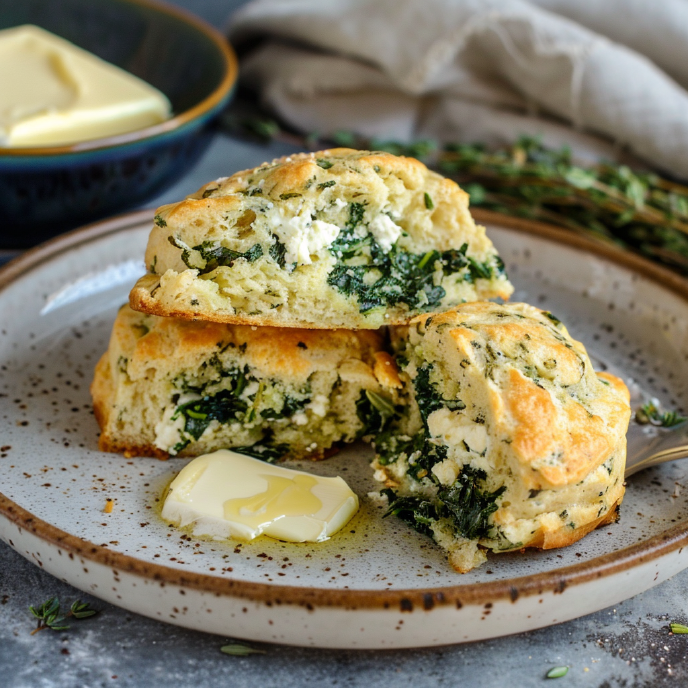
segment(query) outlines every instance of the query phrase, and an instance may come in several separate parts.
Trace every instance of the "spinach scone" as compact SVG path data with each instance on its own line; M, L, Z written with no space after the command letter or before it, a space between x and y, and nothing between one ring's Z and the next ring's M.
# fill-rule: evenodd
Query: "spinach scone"
M393 339L403 383L414 392L400 419L376 438L376 477L386 483L389 511L432 538L449 553L449 561L462 573L485 561L487 550L502 552L532 547L547 549L570 545L601 524L615 520L624 491L626 433L630 417L629 394L624 382L608 373L596 373L582 344L572 339L563 325L551 314L524 304L470 303L446 314L418 317L407 327L394 328Z
M143 456L193 456L223 448L232 448L264 460L276 460L283 456L319 458L336 442L348 442L380 428L399 401L400 380L392 357L383 350L382 335L371 331L324 331L194 322L137 313L126 306L120 310L114 324L109 347L98 364L91 388L96 417L101 427L100 450Z
M152 314L227 323L316 328L374 329L387 324L403 324L419 313L444 311L464 302L510 296L512 288L504 273L503 264L483 228L475 224L468 210L468 195L453 182L430 170L417 160L379 152L336 149L287 157L210 183L183 201L159 208L145 254L149 273L139 280L129 297L132 308Z

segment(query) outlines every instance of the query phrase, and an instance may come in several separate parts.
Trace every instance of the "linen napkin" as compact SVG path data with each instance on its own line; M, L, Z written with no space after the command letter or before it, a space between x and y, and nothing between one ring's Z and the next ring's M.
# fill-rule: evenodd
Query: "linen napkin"
M547 146L570 145L579 157L615 159L625 150L671 175L688 178L688 7L684 0L377 0L253 0L231 17L229 37L240 48L253 45L242 60L242 81L259 90L265 103L299 130L327 135L340 130L354 131L364 136L405 141L422 138L503 145L522 134L539 135Z

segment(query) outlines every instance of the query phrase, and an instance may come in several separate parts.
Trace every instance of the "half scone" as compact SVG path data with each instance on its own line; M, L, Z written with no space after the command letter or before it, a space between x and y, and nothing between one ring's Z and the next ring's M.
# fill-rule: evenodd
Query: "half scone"
M184 201L159 208L145 254L149 273L139 280L129 296L131 307L151 314L228 323L316 328L376 329L383 325L407 323L415 314L447 310L463 302L510 296L513 290L504 273L504 267L483 227L475 225L468 209L468 195L453 182L428 169L419 161L386 153L336 149L288 157L209 183Z
M610 374L595 372L583 345L572 339L561 322L549 313L524 304L471 303L463 305L454 312L416 318L409 327L395 328L393 335L402 380L412 391L413 400L393 426L376 438L376 477L386 483L389 511L432 538L448 552L450 563L462 573L486 560L486 550L502 552L532 547L547 549L570 545L599 525L615 520L624 491L626 433L630 417L629 393L623 382Z
M101 428L100 450L143 456L193 456L223 448L234 448L261 459L275 460L283 456L319 458L336 442L348 442L382 427L398 402L401 385L392 357L382 349L382 335L371 331L324 331L203 323L140 314L125 306L117 314L108 350L99 361L91 388L96 416Z

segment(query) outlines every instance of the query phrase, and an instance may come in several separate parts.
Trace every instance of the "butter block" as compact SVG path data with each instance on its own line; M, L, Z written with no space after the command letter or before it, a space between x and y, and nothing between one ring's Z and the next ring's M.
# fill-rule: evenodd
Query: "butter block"
M144 81L55 35L36 26L27 25L0 31L0 147L54 146L71 144L130 132L165 121L171 114L171 104L162 93Z
M264 534L276 539L293 542L320 542L326 540L344 526L358 510L358 498L341 477L328 478L274 465L228 450L221 450L193 459L171 483L162 511L163 519L179 527L191 527L194 535L222 539L233 538L248 541Z

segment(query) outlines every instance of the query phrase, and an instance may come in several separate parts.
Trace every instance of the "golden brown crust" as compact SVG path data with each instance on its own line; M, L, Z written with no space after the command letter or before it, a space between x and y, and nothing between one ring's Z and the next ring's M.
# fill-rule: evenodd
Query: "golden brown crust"
M563 526L557 530L549 531L541 530L536 539L528 543L524 549L529 548L535 548L543 550L554 549L571 545L578 541L597 528L616 521L619 516L619 508L624 497L620 497L605 514L583 525L573 529L567 526Z
M610 435L607 425L600 416L592 415L580 404L570 403L562 413L549 392L524 376L519 370L511 369L508 374L508 385L504 391L507 412L511 414L514 426L512 447L521 463L530 467L538 465L537 469L550 485L564 485L578 482L594 468L604 462L610 455L616 445L616 437ZM552 465L540 463L543 457L562 454L565 459Z
M109 402L112 398L113 390L108 355L106 353L101 356L96 366L93 380L90 387L94 408L94 415L98 423L101 430L106 427L109 421L110 411L110 406ZM104 438L102 432L99 441L99 448L103 451L111 451L101 446L110 444L109 440Z
M253 368L281 378L297 377L306 379L316 369L315 364L321 365L329 357L334 362L344 351L353 356L373 357L383 346L383 337L379 332L370 330L355 332L347 330L317 330L270 327L255 327L169 318L151 319L151 330L136 340L129 363L131 374L136 375L152 362L163 362L168 359L183 361L191 356L202 355L228 345L245 348L245 361ZM119 338L123 350L127 349L131 326L125 319L120 319L114 330L114 335Z
M524 304L511 304L505 307L493 303L478 302L461 305L452 311L435 315L421 315L411 323L437 332L441 327L457 353L455 360L464 360L488 373L492 383L487 385L486 392L499 432L509 439L511 449L523 469L522 476L530 489L575 484L612 455L625 435L630 416L629 393L623 381L608 373L595 374L583 345L572 339L564 327L555 323L546 312ZM489 348L497 357L494 362L486 362L485 351Z
M388 352L382 351L378 351L373 355L374 361L374 374L377 380L385 387L399 389L403 387L394 358Z

